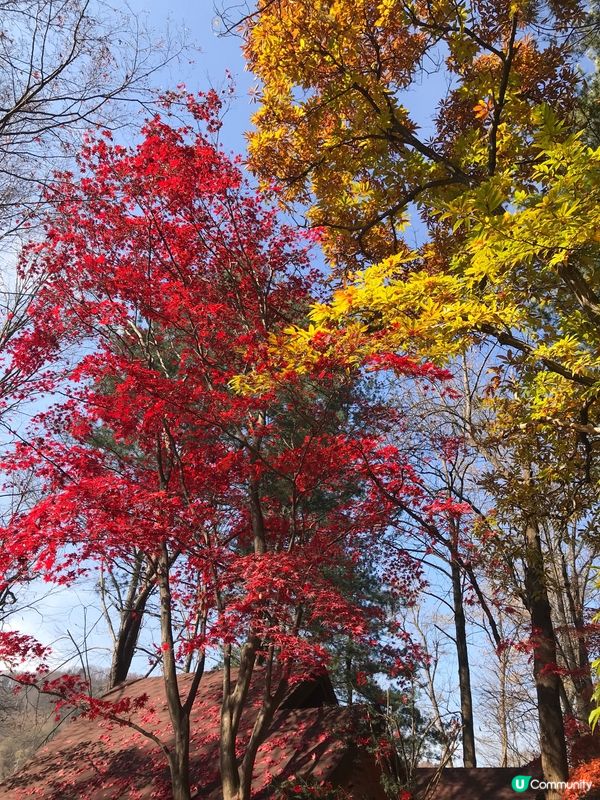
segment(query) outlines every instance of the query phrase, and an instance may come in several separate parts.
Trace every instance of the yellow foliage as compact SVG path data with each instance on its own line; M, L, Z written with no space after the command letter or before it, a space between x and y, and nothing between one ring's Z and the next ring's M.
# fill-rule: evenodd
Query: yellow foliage
M524 390L532 420L544 420L572 412L578 398L596 396L594 382L600 379L600 329L578 306L577 298L564 292L563 282L571 277L579 286L598 286L600 211L600 152L588 149L577 136L556 144L548 144L546 131L541 131L546 148L541 151L534 173L536 192L511 191L508 175L498 174L455 201L445 202L438 213L454 225L461 223L464 234L460 249L451 256L446 271L435 271L436 249L428 247L391 256L354 274L348 284L334 292L330 301L313 306L307 329L291 328L275 344L282 368L305 374L325 359L335 359L354 369L371 355L388 352L405 353L443 365L484 339L517 348L528 375Z

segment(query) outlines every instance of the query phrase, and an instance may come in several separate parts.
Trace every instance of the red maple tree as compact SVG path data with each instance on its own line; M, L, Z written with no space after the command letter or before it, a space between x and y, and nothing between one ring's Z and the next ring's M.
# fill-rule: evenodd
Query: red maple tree
M36 377L37 389L65 399L38 415L34 428L4 465L9 470L36 469L44 495L32 510L13 519L5 537L10 543L4 568L23 559L48 580L65 584L105 564L141 556L159 598L160 657L173 734L169 741L156 740L168 761L175 800L189 800L190 713L208 659L219 653L224 661L220 737L221 781L225 800L250 798L254 760L279 704L295 679L327 664L326 642L339 632L359 639L368 630L359 599L348 592L353 571L363 559L378 557L389 572L384 578L398 595L413 593L420 576L407 554L386 554L383 535L393 503L402 495L407 503L417 496L413 476L396 448L382 446L372 418L354 394L355 374L344 364L328 364L311 375L283 374L277 364L267 390L247 397L233 391L231 380L239 374L272 370L270 341L288 325L303 321L319 275L310 269L308 249L291 227L279 223L274 207L247 187L238 164L215 145L211 137L218 129L219 97L213 92L201 97L179 95L166 99L167 109L185 100L191 123L176 128L160 116L148 121L135 148L113 144L109 134L87 143L80 157L81 175L62 174L51 192L53 211L43 242L29 248L23 264L48 276L31 309L31 324L12 345L14 364ZM250 730L239 728L250 682L259 667L264 696ZM122 710L89 703L78 687L53 688L63 699L123 723ZM185 698L179 695L177 670L193 654L195 675ZM410 646L402 635L396 673L412 669ZM36 646L28 641L12 641L19 652Z

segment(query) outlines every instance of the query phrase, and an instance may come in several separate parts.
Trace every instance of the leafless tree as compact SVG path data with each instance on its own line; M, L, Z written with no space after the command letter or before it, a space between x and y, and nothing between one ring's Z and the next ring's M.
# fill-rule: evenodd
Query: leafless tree
M99 126L114 130L125 126L132 115L132 105L145 106L152 100L152 83L155 73L180 54L183 44L166 34L158 41L137 16L95 0L0 0L0 236L18 230L29 222L41 198L41 190L54 169L71 156L85 131Z

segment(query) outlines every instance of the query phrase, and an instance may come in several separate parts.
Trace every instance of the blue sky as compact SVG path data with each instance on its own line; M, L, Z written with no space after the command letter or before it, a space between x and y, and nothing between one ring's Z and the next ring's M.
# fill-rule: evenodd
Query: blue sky
M235 36L218 36L219 27L217 13L211 0L198 0L194 3L182 0L172 0L167 4L162 0L132 0L129 4L133 12L144 17L148 26L158 33L169 29L174 35L184 30L186 39L194 49L187 56L163 69L160 74L160 89L170 89L183 82L192 91L204 91L210 87L221 88L226 82L227 71L231 72L237 92L232 99L224 121L222 140L225 147L239 153L245 149L244 133L247 129L253 108L247 91L254 82L253 76L245 70L240 39Z

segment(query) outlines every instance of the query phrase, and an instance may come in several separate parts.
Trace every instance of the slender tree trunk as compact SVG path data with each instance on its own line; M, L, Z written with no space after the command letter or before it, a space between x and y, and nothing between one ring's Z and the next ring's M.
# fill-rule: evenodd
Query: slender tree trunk
M227 647L225 652L223 676L223 692L220 725L220 764L223 800L242 800L248 791L248 775L237 761L236 744L241 716L244 709L257 657L259 639L251 633L241 651L237 680L233 687L231 677L231 646ZM249 494L248 498L253 539L253 547L255 555L263 555L266 551L266 530L260 495L260 479L251 479L249 486ZM264 422L262 412L257 419L259 423Z
M246 751L240 769L240 783L238 795L238 800L250 800L252 793L252 781L255 762L258 749L263 741L273 718L277 705L275 701L271 700L263 705L259 712L254 729L252 733L251 739L246 748Z
M525 559L525 590L528 610L530 615L533 647L533 671L536 690L540 737L542 770L546 781L559 782L566 781L568 777L568 764L563 719L560 698L560 679L556 669L557 649L544 567L544 559L538 525L534 518L530 518L527 523L525 533L526 544ZM560 800L561 793L549 791L547 795L548 800Z
M576 698L578 711L578 715L582 722L588 723L590 714L594 707L593 698L594 686L591 674L591 660L587 645L587 635L585 631L585 625L582 617L575 620L575 631L578 638L578 654L579 658L578 671L578 675L574 680L576 691Z
M157 571L160 600L161 639L163 646L163 678L168 708L174 735L174 745L169 754L169 764L173 796L173 800L191 800L189 777L189 742L190 734L189 717L190 709L187 703L183 705L180 697L174 649L172 612L169 573L171 562L166 545L163 545Z
M504 658L500 665L500 700L498 712L498 717L500 729L501 747L501 753L500 766L504 768L508 767L508 729L506 703L506 672Z
M238 800L239 794L239 776L236 758L235 757L235 748L230 747L230 742L235 740L233 733L233 726L231 716L226 714L221 717L220 738L220 763L221 785L223 796L223 800Z
M453 552L451 560L451 570L457 655L461 710L463 759L464 767L472 768L476 766L476 755L470 671L468 648L462 589L461 571Z
M110 690L127 679L138 639L141 625L141 617L133 616L130 611L122 619L119 631L116 646L114 647L108 684Z
M593 683L591 673L591 661L588 650L583 611L583 601L580 594L578 565L576 554L572 552L572 562L568 565L566 556L559 542L551 562L554 569L554 579L555 591L551 599L553 612L557 630L562 632L557 636L558 655L562 658L561 666L565 666L566 672L561 679L561 696L564 712L577 718L581 722L587 725L592 706Z
M476 754L471 683L469 657L463 597L462 574L459 558L459 533L457 521L451 520L452 539L450 556L451 578L452 582L454 615L461 712L463 761L464 766L468 768L476 768Z
M262 706L259 711L240 767L240 781L239 800L250 800L252 792L252 778L258 749L264 740L277 709L282 701L288 686L288 680L285 674L279 682L276 691L272 693L271 687L273 660L273 654L271 651L267 664Z
M226 648L223 673L223 694L220 725L220 764L223 800L240 800L241 782L236 753L236 744L240 721L245 705L256 660L256 652L258 645L258 641L255 637L251 637L242 648L237 678L233 687L231 677L231 647Z
M135 653L146 606L151 589L141 593L136 600L133 608L126 608L121 613L121 619L116 643L114 647L109 678L109 688L113 688L127 679Z
M587 643L587 636L585 628L583 593L580 586L577 558L572 544L570 575L563 553L562 570L564 586L576 639L576 667L573 679L576 693L576 703L580 720L587 724L593 707L592 697L594 688L591 670L591 660Z
M178 726L175 732L174 746L171 757L169 761L173 798L173 800L191 800L191 793L189 779L189 716L186 714L182 714L179 720Z
M225 653L223 675L223 696L220 723L220 763L221 785L224 800L237 800L239 793L239 775L236 757L235 746L237 732L234 717L234 709L233 690L231 686L231 646L228 645ZM239 674L235 689L239 686Z
M266 537L265 524L260 497L259 481L253 480L250 485L249 502L255 554L260 555L266 553Z
M133 570L130 576L126 596L122 597L116 581L109 571L109 574L116 590L113 596L108 592L103 573L100 584L100 592L105 617L113 638L113 649L108 684L110 690L127 679L135 653L148 600L154 589L154 567L148 563L142 553L138 552L135 558ZM107 601L108 596L112 604L119 608L119 626L117 631L114 630Z
M346 702L348 706L353 705L353 694L352 671L352 657L350 654L346 654L345 661L345 668L346 690Z

